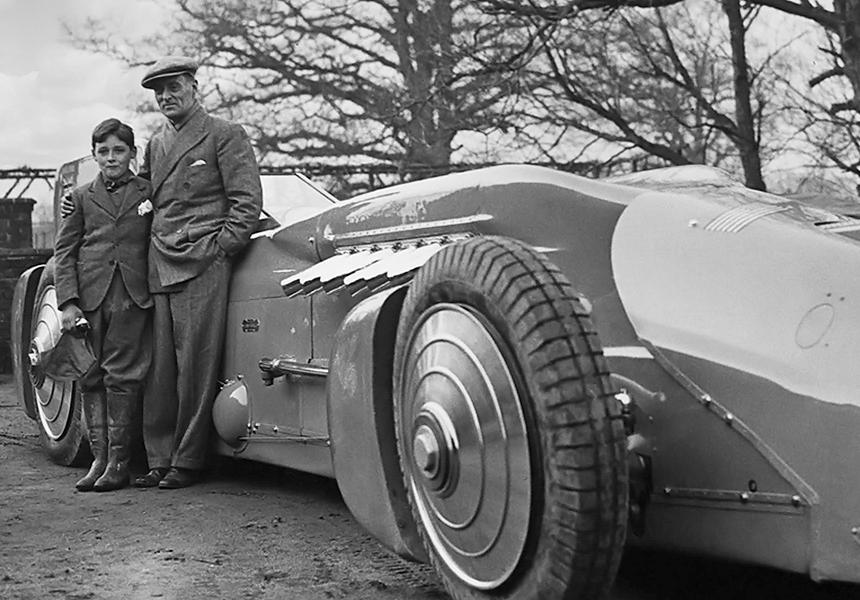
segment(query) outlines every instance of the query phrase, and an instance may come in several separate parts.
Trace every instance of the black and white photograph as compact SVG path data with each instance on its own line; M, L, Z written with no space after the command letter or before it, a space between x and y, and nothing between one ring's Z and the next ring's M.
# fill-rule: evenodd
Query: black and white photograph
M860 600L860 0L0 0L0 598L12 600L772 600Z

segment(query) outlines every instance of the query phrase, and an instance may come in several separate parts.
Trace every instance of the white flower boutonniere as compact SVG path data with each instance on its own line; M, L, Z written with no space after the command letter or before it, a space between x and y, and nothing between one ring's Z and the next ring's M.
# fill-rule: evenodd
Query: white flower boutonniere
M138 213L140 216L144 216L149 213L153 211L153 207L150 199L146 199L139 204L138 209Z

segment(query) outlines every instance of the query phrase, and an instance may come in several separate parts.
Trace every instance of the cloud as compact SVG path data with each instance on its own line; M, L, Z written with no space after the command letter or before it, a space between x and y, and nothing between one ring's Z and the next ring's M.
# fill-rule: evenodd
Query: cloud
M11 167L25 165L43 167L54 166L88 148L89 135L94 125L111 115L126 120L135 117L127 108L131 83L126 74L118 68L98 64L98 60L62 60L51 67L18 75L0 74L0 88L12 93L0 94L0 130L4 131L0 139L0 166ZM95 75L86 75L93 70Z
M88 17L108 21L115 30L138 36L151 33L166 13L158 0L0 0L0 170L24 166L55 169L63 163L90 153L90 134L96 124L109 117L117 117L129 123L140 133L144 130L144 122L132 109L148 95L139 85L141 72L103 55L73 48L65 32L65 23L77 28ZM52 196L50 188L43 181L36 181L27 191L27 195L37 200L37 211L49 211ZM0 197L14 182L10 180L0 180Z
M0 91L0 168L12 168L24 165L50 169L89 151L91 129L104 118L117 117L136 125L132 107L145 97L145 91L139 85L140 73L106 56L73 48L66 39L63 22L78 22L88 16L109 19L116 15L124 23L130 18L137 18L140 29L146 28L146 20L141 18L142 8L153 5L148 1L115 3L105 0L75 0L60 2L48 0L0 0Z

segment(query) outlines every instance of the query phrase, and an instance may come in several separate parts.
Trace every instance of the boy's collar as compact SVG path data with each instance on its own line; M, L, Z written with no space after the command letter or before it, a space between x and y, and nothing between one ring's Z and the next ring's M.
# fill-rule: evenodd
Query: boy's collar
M112 192L120 188L128 183L134 174L129 170L123 175L119 178L115 180L110 180L104 177L104 175L100 173L99 176L101 179L103 184L107 191Z

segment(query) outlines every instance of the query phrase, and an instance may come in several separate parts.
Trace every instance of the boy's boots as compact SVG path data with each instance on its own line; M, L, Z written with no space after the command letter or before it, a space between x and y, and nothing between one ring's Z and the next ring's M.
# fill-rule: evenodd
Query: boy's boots
M129 394L107 392L108 440L108 460L104 473L94 484L95 491L100 492L116 490L128 485L130 477L129 468L131 437L131 426L137 397L137 393Z
M91 452L94 460L87 474L75 484L76 489L83 492L92 491L96 482L104 473L108 460L108 443L106 397L104 391L81 393L83 417L86 425Z

